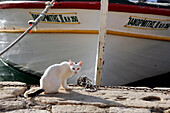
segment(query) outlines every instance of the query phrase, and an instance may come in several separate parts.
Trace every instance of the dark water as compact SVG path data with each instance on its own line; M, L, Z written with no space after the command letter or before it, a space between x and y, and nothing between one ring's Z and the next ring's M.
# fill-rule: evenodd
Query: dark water
M8 66L4 65L4 64L0 59L0 81L18 81L23 82L29 84L39 84L39 79L37 78L35 78L27 74L24 74ZM166 73L166 74L161 75L148 78L141 80L128 84L124 85L127 86L138 86L153 87L151 88L156 87L170 87L170 73Z
M16 70L15 70L12 68L8 66L4 65L4 64L0 59L0 81L18 81L23 82L29 84L39 84L39 79L32 77L26 74L24 74Z

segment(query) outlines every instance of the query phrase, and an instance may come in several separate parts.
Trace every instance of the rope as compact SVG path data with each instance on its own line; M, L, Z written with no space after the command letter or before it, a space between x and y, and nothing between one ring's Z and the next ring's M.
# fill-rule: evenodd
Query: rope
M0 56L1 56L12 47L16 44L28 33L30 33L28 32L32 30L31 29L37 25L40 21L42 19L43 19L46 14L53 5L54 5L55 1L55 0L50 1L52 2L48 2L44 3L46 4L46 7L35 21L33 21L32 26L31 26L22 34L13 42L2 51L0 52Z

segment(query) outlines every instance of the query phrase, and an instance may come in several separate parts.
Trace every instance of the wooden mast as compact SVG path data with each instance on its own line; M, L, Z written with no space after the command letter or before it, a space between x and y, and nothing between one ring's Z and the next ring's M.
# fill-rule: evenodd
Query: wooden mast
M99 85L103 84L102 83L102 76L104 61L104 51L106 43L105 44L106 30L107 19L108 5L108 0L101 0L101 5L100 14L100 18L99 23L100 21L100 26L98 38L98 48L97 52L96 65L97 66L96 69L95 73L96 77L96 79L95 77L96 83L94 84Z

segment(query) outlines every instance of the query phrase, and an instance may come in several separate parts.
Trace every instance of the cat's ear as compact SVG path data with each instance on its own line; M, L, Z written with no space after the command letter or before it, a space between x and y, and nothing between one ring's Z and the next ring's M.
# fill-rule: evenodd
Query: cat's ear
M84 61L82 61L78 63L81 67L83 63L83 62Z
M73 63L69 58L69 61L70 65L73 65Z

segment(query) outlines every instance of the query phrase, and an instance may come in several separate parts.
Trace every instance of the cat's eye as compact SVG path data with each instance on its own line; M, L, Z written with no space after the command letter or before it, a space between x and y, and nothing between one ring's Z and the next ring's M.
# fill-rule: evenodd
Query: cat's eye
M80 68L77 68L77 70L80 70Z
M74 70L75 70L75 68L71 68Z

